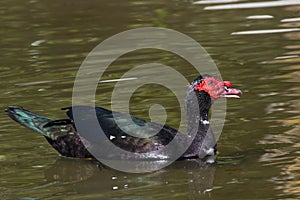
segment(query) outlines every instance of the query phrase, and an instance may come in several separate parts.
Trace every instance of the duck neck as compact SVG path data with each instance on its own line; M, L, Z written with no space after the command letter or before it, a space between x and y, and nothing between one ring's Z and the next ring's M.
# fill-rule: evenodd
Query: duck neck
M187 150L184 155L186 157L206 157L204 156L203 155L203 148L204 140L206 144L207 143L207 139L212 140L210 139L212 134L209 123L208 116L209 109L211 105L211 100L209 96L208 97L204 94L194 93L195 94L187 95L186 104L187 123L188 127L187 130L187 134L191 137L193 137L191 144Z

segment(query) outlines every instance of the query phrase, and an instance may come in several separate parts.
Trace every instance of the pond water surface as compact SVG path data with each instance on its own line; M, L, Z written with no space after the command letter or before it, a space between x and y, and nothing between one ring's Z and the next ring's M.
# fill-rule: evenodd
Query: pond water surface
M216 62L224 80L230 80L234 86L244 91L241 100L227 100L227 115L225 125L218 144L219 153L217 165L204 166L196 161L180 161L156 172L141 174L131 174L103 167L92 161L68 159L59 157L43 137L18 125L7 117L4 112L0 113L0 199L156 199L300 199L300 84L300 1L293 0L265 1L261 0L221 1L204 1L154 0L150 1L96 0L34 0L28 1L9 0L0 2L0 111L11 105L18 105L56 119L65 117L65 113L59 109L71 105L72 89L76 73L87 54L97 45L108 37L129 29L141 27L161 27L173 29L189 36L201 44ZM154 62L169 65L182 72L190 81L197 75L185 61L167 52L147 50L125 54L113 63L103 77L107 80L120 78L129 68L137 65ZM177 103L173 98L172 94L156 88L146 87L136 91L130 106L130 112L147 120L149 104L157 101L166 107L168 114L167 124L176 127L180 116ZM97 105L110 108L110 97L113 83L106 83L97 88Z

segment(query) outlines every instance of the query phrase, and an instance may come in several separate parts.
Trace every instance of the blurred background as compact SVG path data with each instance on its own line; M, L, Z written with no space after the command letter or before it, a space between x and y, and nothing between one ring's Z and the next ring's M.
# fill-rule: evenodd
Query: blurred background
M300 0L204 0L200 1L176 0L147 0L143 1L107 0L7 0L0 3L0 111L11 105L19 105L36 112L54 118L65 118L65 113L59 109L71 105L72 89L77 70L89 52L97 45L107 38L125 30L141 27L161 27L173 29L189 36L201 44L216 62L224 80L230 80L234 86L244 91L241 100L227 100L227 116L223 132L218 143L218 165L204 166L196 161L187 161L177 162L162 170L147 174L127 174L103 167L94 162L61 158L43 137L18 125L6 116L4 112L0 113L0 199L7 199L179 199L300 199L300 100ZM103 76L103 80L117 79L134 66L154 62L165 64L183 73L190 82L198 75L186 61L171 53L155 50L142 50L123 55L110 66ZM178 104L171 92L163 88L146 86L137 90L131 100L130 112L148 120L148 107L155 101L165 106L168 115L167 124L176 127L180 119ZM110 109L110 98L114 83L107 83L98 85L96 105Z

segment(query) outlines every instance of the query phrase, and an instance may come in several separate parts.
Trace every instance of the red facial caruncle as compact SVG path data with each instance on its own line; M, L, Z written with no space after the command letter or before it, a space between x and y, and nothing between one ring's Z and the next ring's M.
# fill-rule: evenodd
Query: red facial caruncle
M194 87L194 90L199 91L203 91L209 94L212 99L213 100L223 97L228 97L239 98L239 96L238 95L242 93L240 90L231 88L232 87L232 83L229 81L222 81L217 78L213 77L205 77L200 83Z

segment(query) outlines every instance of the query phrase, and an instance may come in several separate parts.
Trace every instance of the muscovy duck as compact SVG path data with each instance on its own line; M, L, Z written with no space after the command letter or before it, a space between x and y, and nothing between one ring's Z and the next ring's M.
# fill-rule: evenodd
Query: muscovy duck
M188 86L185 103L188 123L188 128L187 133L195 131L195 137L191 144L179 159L185 159L202 157L214 155L216 151L215 141L208 144L205 152L201 152L204 139L207 135L212 140L214 140L214 136L211 130L208 119L208 113L213 101L219 98L224 98L228 97L239 98L240 90L232 88L231 82L227 81L222 81L217 77L209 75L204 75L197 78ZM162 149L173 140L176 134L182 134L175 129L167 125L162 125L155 123L146 121L128 114L111 111L101 107L95 107L96 114L101 127L107 138L114 144L127 151L138 153L153 152L160 152L156 150ZM43 135L52 146L52 147L58 151L60 155L67 157L80 158L95 158L86 148L79 134L76 129L73 119L72 107L63 108L62 110L67 110L68 119L54 120L34 113L21 107L15 106L10 106L5 110L10 118L22 125ZM134 127L119 128L115 120L125 119L129 116L138 126L144 128L139 128L137 133ZM158 133L146 138L148 132L153 133L154 130ZM136 137L128 133L133 133L136 135L141 135L144 137ZM118 119L113 117L118 115ZM195 109L196 104L199 108ZM126 134L124 130L128 129ZM86 107L82 106L83 110Z

